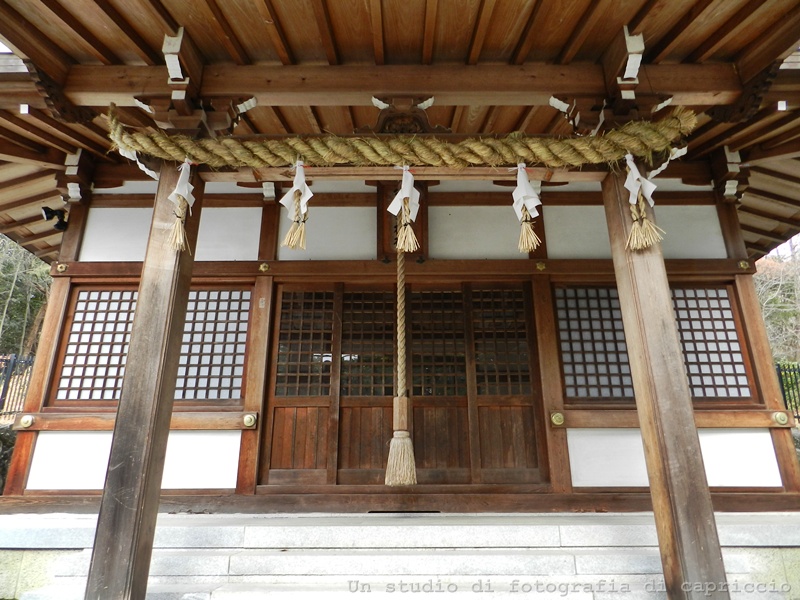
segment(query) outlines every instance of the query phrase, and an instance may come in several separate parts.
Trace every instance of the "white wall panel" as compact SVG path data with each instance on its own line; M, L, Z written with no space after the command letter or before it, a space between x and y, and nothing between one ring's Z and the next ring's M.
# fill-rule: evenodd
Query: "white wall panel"
M648 486L648 481L642 441L639 429L617 428L602 429L568 429L567 436L573 487L615 487ZM698 432L709 486L722 487L781 487L781 478L771 437L768 429L702 429Z
M368 207L327 207L313 206L313 198L309 208L309 217L306 223L306 250L294 249L278 245L278 260L374 260L377 256L377 223L376 208ZM286 208L281 206L280 221L279 244L282 243L291 225Z
M95 490L103 488L111 445L112 432L40 432L38 436L27 486L27 490ZM171 431L169 437L162 484L163 489L235 488L241 431Z
M204 208L202 211L197 244L196 261L234 261L257 260L259 243L262 209L258 207L230 207L228 208Z
M520 253L518 247L520 224L509 201L509 206L431 206L428 210L429 234L429 257L437 259L528 259L527 253Z
M557 259L606 259L611 258L611 252L605 215L604 206L544 206L543 212L548 258Z
M716 207L712 205L695 205L683 206L677 205L659 206L656 193L655 215L658 226L664 230L662 245L664 257L668 259L689 259L693 258L714 259L722 259L727 258L727 253Z
M106 261L139 262L144 260L146 248L153 212L152 208L98 208L89 208L86 223L86 227L79 255L79 261Z

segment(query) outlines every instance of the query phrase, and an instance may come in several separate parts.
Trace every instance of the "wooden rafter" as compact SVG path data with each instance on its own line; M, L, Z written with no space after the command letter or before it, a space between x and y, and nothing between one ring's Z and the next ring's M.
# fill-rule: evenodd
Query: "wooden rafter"
M496 0L482 0L479 11L476 24L474 28L467 59L467 64L474 65L478 63L483 46L489 27L496 2Z
M699 2L691 6L690 10L684 14L666 34L662 36L660 40L646 49L645 57L648 63L657 63L667 58L672 51L679 45L682 38L685 33L690 30L691 26L699 20L704 19L706 14L715 8L715 4L721 0L700 0Z
M540 8L545 0L534 0L532 8L525 26L521 35L520 40L512 55L511 64L516 65L522 65L526 60L534 43L536 35L535 24Z
M421 61L422 65L427 65L431 64L435 39L437 14L438 8L438 0L426 0L425 16L423 34L423 45Z
M790 141L800 136L800 126L794 126L764 141L761 145L764 149L770 149ZM796 121L800 120L800 114L795 113L795 119L792 120L792 124Z
M784 242L785 240L779 233L770 231L766 231L755 227L744 224L740 225L742 231L747 232L772 241L780 243Z
M37 139L46 144L66 153L74 153L77 149L77 145L72 145L53 135L43 130L26 120L7 111L0 110L0 121L4 121L9 124L24 131L35 139Z
M383 27L383 17L382 13L381 0L371 0L369 5L373 43L373 47L374 61L376 65L383 65L385 61L384 34Z
M0 127L0 138L4 138L12 143L25 149L37 153L45 153L48 149L46 145L38 143L16 132L4 127Z
M746 163L751 165L777 160L800 157L800 139L794 139L792 141L766 149L762 147L757 147L750 150L747 155Z
M800 185L800 177L793 175L784 173L760 166L751 167L751 172L777 179L793 184Z
M85 148L103 160L115 160L108 152L108 147L92 140L50 117L42 111L37 109L31 109L29 115L30 118L55 131L60 135L66 138L76 146Z
M591 2L580 20L577 27L573 32L556 61L559 64L569 64L575 57L592 32L602 21L598 21L598 16L605 14L608 10L608 0L597 0Z
M726 123L718 123L711 121L705 126L698 130L697 135L694 139L702 139L705 128L709 133L717 128L723 129L713 137L697 145L690 143L690 156L694 158L706 155L717 148L730 143L736 137L754 129L760 129L764 127L769 126L773 119L778 118L778 115L772 106L761 110L750 120L732 126Z
M94 3L102 12L110 23L132 44L133 48L137 54L146 64L151 65L163 64L163 57L159 50L153 49L136 30L119 12L108 0L98 0Z
M18 229L32 224L42 222L42 217L39 213L37 215L0 225L0 234L5 235Z
M243 65L250 64L250 59L245 49L218 5L216 0L204 0L198 4L204 4L208 9L212 18L209 24L215 29L217 37L235 63L239 65Z
M180 25L169 12L163 4L161 0L145 0L147 6L149 6L155 18L161 23L166 35L177 35Z
M789 197L753 187L748 187L746 194L759 197L764 199L769 200L797 208L800 208L800 201Z
M35 205L40 202L46 202L54 200L60 200L60 193L54 188L54 189L34 195L27 196L23 198L9 202L4 202L0 204L0 210L8 211L25 206Z
M787 13L783 14L775 25L769 28L737 55L737 67L743 82L747 82L758 75L774 61L776 56L784 56L796 48L800 29L800 5L797 5Z
M6 41L8 46L21 58L27 57L55 81L63 82L73 62L72 58L62 49L43 35L27 20L3 0L0 0L0 30L0 38Z
M27 149L16 144L0 139L0 160L15 163L29 164L51 169L64 169L63 163L65 155L53 149L49 149L45 151L38 151Z
M741 205L737 208L739 212L786 225L796 231L800 232L800 220L781 216L776 214L753 208L746 205Z
M315 18L324 50L329 64L334 65L339 64L339 59L333 32L331 25L329 12L326 0L318 0L312 3Z
M121 62L118 56L92 33L71 13L66 9L56 0L37 0L38 3L43 6L51 17L61 23L73 32L76 38L83 47L89 51L96 59L105 64L116 64Z
M683 62L702 62L708 59L720 48L741 32L741 29L753 23L756 17L757 11L769 0L752 0L743 5L739 10L720 27L709 36L692 52L685 58Z
M784 137L788 129L800 119L800 114L794 113L784 113L784 115L776 120L770 122L765 128L757 128L745 134L741 134L734 139L731 139L729 146L734 150L742 150L758 143L759 141L764 140L761 145L765 148L773 147L792 139L797 136ZM775 113L776 117L782 113Z

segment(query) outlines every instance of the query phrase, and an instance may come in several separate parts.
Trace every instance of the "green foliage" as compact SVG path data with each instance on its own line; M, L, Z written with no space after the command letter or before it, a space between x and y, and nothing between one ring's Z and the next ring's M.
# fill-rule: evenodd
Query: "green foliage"
M27 354L33 351L43 315L43 309L48 299L51 280L49 273L49 266L38 258L5 236L0 235L0 354Z
M16 432L9 427L0 426L0 494L2 494L5 480L7 474L12 452L16 438Z

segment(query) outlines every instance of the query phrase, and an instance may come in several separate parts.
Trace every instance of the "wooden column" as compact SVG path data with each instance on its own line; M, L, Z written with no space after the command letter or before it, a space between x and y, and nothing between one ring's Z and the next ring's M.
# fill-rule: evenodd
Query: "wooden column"
M168 240L174 220L174 205L168 198L179 178L176 163L164 163L161 169L149 239L143 267L104 491L101 504L86 593L86 600L114 600L145 599L174 392L193 261L193 256L201 210L203 183L195 173L192 179L196 202L185 224L190 249L181 253L171 248Z
M631 224L628 191L624 188L625 172L608 174L603 183L603 194L617 285L644 449L667 594L670 599L707 598L705 585L725 583L726 579L709 490L706 478L670 292L660 243L644 251L632 252L625 247ZM714 592L712 598L729 598L728 592Z

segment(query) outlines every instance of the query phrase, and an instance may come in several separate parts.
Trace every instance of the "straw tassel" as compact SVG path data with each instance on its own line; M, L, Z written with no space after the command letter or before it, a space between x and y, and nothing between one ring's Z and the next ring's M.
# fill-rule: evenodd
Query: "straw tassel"
M286 246L292 249L306 249L306 228L305 226L308 216L302 214L301 205L301 198L302 194L300 190L295 190L293 200L293 205L294 215L292 224L284 239L282 246Z
M527 208L523 205L522 211L523 218L521 222L521 226L518 246L520 253L529 253L534 251L541 244L541 240L536 234L533 227L533 220Z
M176 195L176 207L174 211L175 218L168 241L173 250L182 252L188 248L188 241L185 228L185 221L189 205L185 197L181 195Z
M413 252L420 248L412 226L411 211L409 197L404 197L403 204L400 216L400 221L397 234L397 249L399 253L408 252Z
M397 254L397 354L397 395L393 401L393 426L394 432L390 444L385 480L386 486L405 486L417 484L414 452L413 445L408 428L408 420L409 408L406 387L406 328L405 315L406 311L405 298L405 259L403 250L399 250Z
M638 201L630 206L633 223L625 247L633 251L638 251L646 249L663 240L663 235L665 232L649 219L646 212L645 201L641 190L638 191Z

